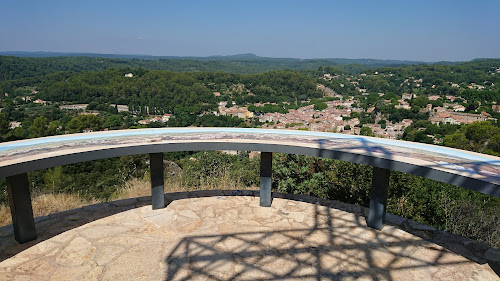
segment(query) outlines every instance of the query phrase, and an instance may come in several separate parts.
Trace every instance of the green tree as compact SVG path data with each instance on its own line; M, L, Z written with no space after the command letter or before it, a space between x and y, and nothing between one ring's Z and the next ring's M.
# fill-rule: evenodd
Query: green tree
M0 114L0 140L5 138L7 134L9 131L9 122L5 114L1 113Z
M446 146L483 153L486 153L498 155L500 154L499 144L500 140L500 128L496 127L489 122L485 121L481 122L475 122L469 125L464 126L452 134L445 136L442 143Z
M121 126L123 122L121 115L113 115L109 117L108 117L106 121L106 127L111 128L116 128Z
M34 121L32 125L28 128L31 137L37 138L38 137L44 137L49 135L49 123L48 119L42 116L38 116Z
M360 134L366 136L374 136L372 129L370 127L363 126L360 130Z
M70 133L73 133L87 131L91 130L96 131L101 130L105 122L103 119L98 116L97 116L90 114L88 115L81 115L70 120L68 123L66 127Z
M314 106L314 110L318 110L320 111L326 109L328 107L326 103L322 102L317 102L319 103L315 103Z
M490 144L492 137L500 133L500 128L494 126L489 122L475 122L466 127L465 134L466 138L471 141L470 142L473 151L479 152L481 153L485 152Z

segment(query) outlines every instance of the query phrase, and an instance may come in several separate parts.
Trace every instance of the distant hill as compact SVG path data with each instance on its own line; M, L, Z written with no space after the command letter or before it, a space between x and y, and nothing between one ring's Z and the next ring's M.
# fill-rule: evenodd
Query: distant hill
M0 51L0 55L6 56L29 57L89 57L112 58L135 59L157 59L194 60L205 61L209 60L228 61L247 61L252 60L296 63L299 62L324 62L330 64L351 64L374 65L378 66L401 65L422 64L422 61L399 60L365 59L330 58L305 59L293 58L285 58L263 57L251 53L231 55L220 55L200 57L196 56L157 56L141 54L111 54L89 53L54 52L41 52L13 51Z
M194 72L201 71L235 73L245 74L260 73L276 70L287 70L307 71L316 70L320 67L330 67L332 72L345 72L353 74L358 74L375 68L388 67L405 67L421 65L450 65L463 64L486 65L492 60L479 59L468 62L447 62L427 63L418 61L398 60L363 59L329 58L310 59L261 57L251 53L223 56L193 57L165 56L156 56L137 54L108 54L86 53L36 52L25 52L11 51L9 52L0 52L0 81L20 79L31 77L38 77L52 73L62 71L80 72L85 71L100 71L112 68L117 69L133 69L142 68L154 70L167 70L177 72Z

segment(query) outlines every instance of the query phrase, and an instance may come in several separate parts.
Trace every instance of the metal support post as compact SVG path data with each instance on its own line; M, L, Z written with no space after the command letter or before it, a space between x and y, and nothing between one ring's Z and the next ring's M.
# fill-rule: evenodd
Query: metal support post
M150 153L150 169L151 179L152 201L152 208L153 210L157 209L161 209L165 207L164 194L164 180L163 157L163 153Z
M25 243L34 240L37 238L33 214L28 178L26 173L15 175L6 178L10 207L12 218L15 238L18 243Z
M265 207L270 207L272 200L271 192L272 176L272 152L261 152L260 179L260 206Z
M382 168L374 167L373 172L369 213L367 221L367 225L372 228L379 230L381 230L385 221L386 212L387 194L390 174L390 170Z

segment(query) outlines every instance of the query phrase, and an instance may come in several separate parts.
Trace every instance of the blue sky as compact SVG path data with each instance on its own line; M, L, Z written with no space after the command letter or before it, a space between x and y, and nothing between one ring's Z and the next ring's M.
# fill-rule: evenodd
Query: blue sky
M123 0L51 1L0 0L0 51L36 51L83 52L188 56L228 55L243 53L253 53L260 56L308 58L365 58L437 61L443 60L458 61L482 57L500 57L500 0L452 1L403 1L297 1L259 0L245 1L127 1Z

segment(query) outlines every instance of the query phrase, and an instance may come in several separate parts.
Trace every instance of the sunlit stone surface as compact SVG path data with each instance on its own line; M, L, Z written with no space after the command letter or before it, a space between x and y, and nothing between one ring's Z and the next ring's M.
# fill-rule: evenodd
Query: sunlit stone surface
M344 210L352 207L352 212L346 212L333 207L339 202L315 204L292 200L275 198L270 208L259 207L259 198L252 196L219 196L201 197L211 192L200 193L172 201L165 209L153 211L145 199L133 199L116 204L108 203L91 206L46 218L36 224L42 239L18 246L4 227L1 242L0 280L229 280L280 280L285 279L324 280L500 280L488 264L479 264L442 247L389 225L378 231L366 227L364 218L360 216L361 208L344 204ZM81 223L74 218L81 215Z

